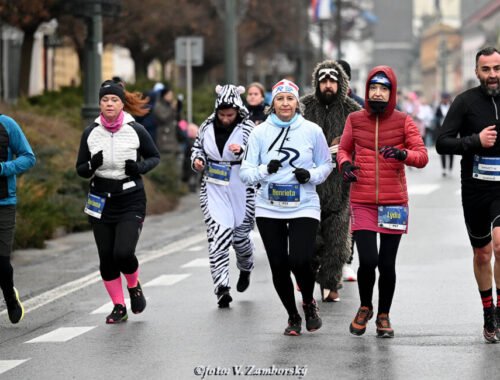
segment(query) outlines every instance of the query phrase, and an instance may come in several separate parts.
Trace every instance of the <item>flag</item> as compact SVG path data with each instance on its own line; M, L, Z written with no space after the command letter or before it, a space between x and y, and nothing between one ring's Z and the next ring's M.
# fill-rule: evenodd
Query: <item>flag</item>
M311 0L311 5L313 17L313 21L317 21L331 19L334 11L334 5L332 0Z

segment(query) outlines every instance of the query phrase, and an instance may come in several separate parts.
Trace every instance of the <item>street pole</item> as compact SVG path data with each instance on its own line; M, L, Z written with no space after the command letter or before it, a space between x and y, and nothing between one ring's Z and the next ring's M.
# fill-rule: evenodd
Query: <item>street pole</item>
M191 41L192 40L188 39L186 45L186 77L187 92L186 90L187 98L187 119L188 123L192 123L192 69L191 46Z
M444 34L444 32L442 32L440 44L441 56L441 86L442 92L447 92L447 59L448 61L447 53L448 55L447 49L446 38Z
M320 40L320 47L319 62L322 62L324 58L324 34L323 21L321 20L319 20L319 24Z
M342 21L341 14L341 6L342 0L337 0L336 3L337 7L336 20L337 31L336 35L337 53L337 59L341 59L342 57L342 51L341 47L342 39L342 34L341 19Z
M97 1L88 4L90 15L86 18L87 24L87 35L84 47L84 63L85 71L83 77L84 104L81 112L83 120L87 124L94 120L99 114L99 102L98 93L102 80L101 67L101 58L103 49L102 38L102 10L101 3Z
M237 49L236 10L237 0L225 0L225 18L224 22L225 34L225 77L226 83L237 84Z

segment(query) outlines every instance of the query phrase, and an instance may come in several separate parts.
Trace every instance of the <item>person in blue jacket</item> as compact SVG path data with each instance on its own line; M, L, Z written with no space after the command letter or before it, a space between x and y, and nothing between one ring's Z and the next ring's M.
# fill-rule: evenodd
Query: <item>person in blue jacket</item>
M18 290L14 287L13 274L13 268L11 264L11 255L15 229L17 196L16 195L16 176L26 171L34 166L36 160L32 149L22 130L16 121L10 117L0 114L0 286L2 290L7 308L9 318L12 323L17 323L24 318L24 308L20 300Z
M288 325L284 331L285 335L295 336L300 335L302 320L295 303L294 288L291 277L292 272L302 293L303 307L308 332L317 331L322 325L322 321L318 314L318 307L313 295L315 276L312 264L317 230L320 218L320 200L315 186L324 182L333 169L331 154L322 129L316 124L305 119L300 113L298 85L284 78L274 86L272 91L271 112L268 118L251 132L239 177L248 185L260 186L256 199L256 221L269 261L275 288L289 316Z

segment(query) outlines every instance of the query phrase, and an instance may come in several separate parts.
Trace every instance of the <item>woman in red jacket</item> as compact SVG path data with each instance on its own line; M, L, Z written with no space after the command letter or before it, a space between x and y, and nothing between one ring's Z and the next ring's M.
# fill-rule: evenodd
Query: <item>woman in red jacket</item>
M421 136L411 117L404 113L395 110L397 89L397 79L392 69L387 66L377 66L370 71L366 85L365 109L352 113L348 116L340 144L337 159L345 182L352 182L350 197L351 207L351 225L359 256L358 283L361 305L350 327L350 332L358 336L364 334L368 320L373 316L372 296L376 277L376 268L379 268L379 300L376 324L378 337L394 337L394 332L390 323L389 314L396 283L395 265L398 248L402 234L407 232L408 222L408 198L405 171L405 165L421 168L428 163L428 155ZM380 249L377 249L377 233L380 233Z

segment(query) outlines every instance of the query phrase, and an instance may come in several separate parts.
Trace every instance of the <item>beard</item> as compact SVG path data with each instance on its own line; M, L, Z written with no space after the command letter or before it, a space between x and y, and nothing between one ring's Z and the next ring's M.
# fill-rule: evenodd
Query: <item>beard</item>
M316 94L318 98L322 104L329 105L331 104L337 99L338 95L337 93L330 91L321 92L318 88Z
M500 80L498 79L496 79L497 86L496 88L492 88L488 87L488 80L482 79L480 79L480 85L487 95L495 97L496 96L500 94Z

